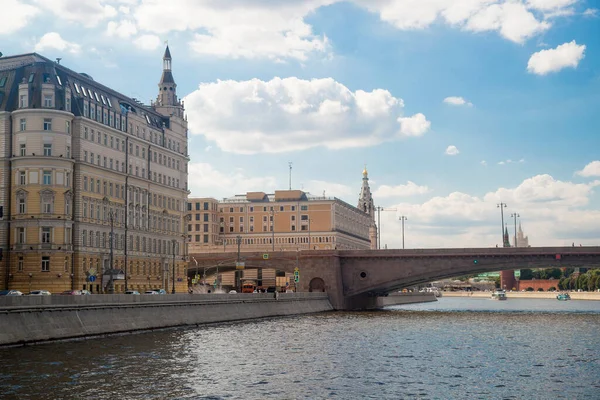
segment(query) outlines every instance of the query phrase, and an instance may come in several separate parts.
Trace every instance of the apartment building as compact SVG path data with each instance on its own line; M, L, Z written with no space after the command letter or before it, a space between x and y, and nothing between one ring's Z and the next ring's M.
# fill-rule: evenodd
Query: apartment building
M185 221L188 178L187 122L183 103L178 99L171 69L171 54L167 46L163 59L163 69L156 102L145 105L98 82L85 73L77 73L36 53L0 58L0 251L0 287L20 290L26 293L34 289L47 289L54 293L72 289L87 289L94 293L161 288L183 292L187 290L186 257L187 238Z

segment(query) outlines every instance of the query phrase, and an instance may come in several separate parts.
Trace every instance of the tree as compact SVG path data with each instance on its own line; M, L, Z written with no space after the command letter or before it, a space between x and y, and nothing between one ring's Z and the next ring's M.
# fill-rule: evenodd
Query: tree
M533 277L533 273L531 269L521 269L520 272L520 280L531 280Z

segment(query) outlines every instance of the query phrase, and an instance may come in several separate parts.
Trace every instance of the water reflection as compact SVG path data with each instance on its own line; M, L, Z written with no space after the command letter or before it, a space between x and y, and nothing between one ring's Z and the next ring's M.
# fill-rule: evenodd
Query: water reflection
M561 305L568 303L572 310L556 309L554 303L544 301L540 303L497 302L471 299L442 298L441 302L407 306L371 313L332 313L130 335L0 350L3 363L0 375L0 392L7 398L181 399L330 398L350 399L357 398L487 399L492 398L594 399L600 390L600 334L600 311L593 301L576 308L577 302L555 302ZM507 311L496 309L498 303L513 308Z

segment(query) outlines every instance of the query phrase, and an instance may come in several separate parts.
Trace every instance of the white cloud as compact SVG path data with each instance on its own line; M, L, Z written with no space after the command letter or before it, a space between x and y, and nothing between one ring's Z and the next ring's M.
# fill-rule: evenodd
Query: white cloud
M69 42L65 40L56 32L49 32L42 36L41 38L35 46L35 51L40 52L51 49L73 53L79 53L81 50L81 46L75 43Z
M584 16L589 17L593 17L597 16L599 11L598 9L588 8L583 13Z
M432 123L426 119L425 115L421 113L418 113L410 117L400 117L396 120L400 123L400 131L402 135L409 136L421 136L429 130Z
M0 35L13 33L26 26L32 18L39 14L40 10L36 7L16 0L5 0L5 2L3 1L2 9L6 12L9 17L3 17L0 26Z
M430 189L426 186L422 186L418 185L411 181L408 181L407 184L394 186L384 185L379 186L377 190L375 190L373 194L374 198L404 197L424 194L430 192Z
M580 184L558 180L549 175L537 175L525 180L515 188L499 188L480 197L460 192L451 193L443 197L434 197L422 203L401 203L393 206L402 214L409 218L405 225L407 247L492 247L498 244L502 245L500 213L495 205L501 201L509 205L504 214L512 240L513 224L508 214L515 211L520 214L525 232L530 237L530 245L535 246L569 245L573 243L594 244L600 241L600 231L596 228L600 223L600 211L586 209L594 189L600 185L600 181ZM382 244L398 248L401 244L401 228L396 215L388 215L394 213L382 213Z
M158 36L154 35L146 34L140 36L133 41L136 46L141 49L146 50L154 50L160 46L161 42Z
M532 12L537 7L516 1L480 0L452 1L435 0L427 1L416 0L394 1L353 0L358 4L379 15L382 20L388 22L399 29L424 29L440 19L451 25L460 27L465 30L474 32L497 31L504 37L512 41L520 43L533 36L550 28L550 23L538 20ZM565 5L551 8L555 11L561 10Z
M486 166L487 166L487 164L486 160L482 160L480 163L481 165Z
M508 159L503 161L499 161L498 164L499 165L503 165L517 163L524 163L525 161L526 160L522 158L517 161L511 160L513 159Z
M453 145L449 145L445 151L446 156L447 155L454 156L459 154L459 151L457 147Z
M328 48L327 37L312 34L312 27L303 20L306 16L321 6L337 2L332 0L284 1L280 2L264 1L240 2L218 2L203 0L173 0L165 1L142 2L133 12L140 29L159 34L165 34L171 31L190 31L196 33L189 45L196 53L238 58L269 58L275 60L286 58L305 60L310 53L325 53Z
M188 113L189 126L191 134L201 134L224 151L247 154L295 151L321 146L334 149L372 146L406 137L422 135L429 130L430 123L423 114L416 114L411 117L402 117L403 100L394 97L386 90L378 89L370 92L360 91L353 92L331 78L307 80L292 77L283 79L238 81L229 80L203 84L184 99Z
M191 192L191 197L212 197L217 199L232 196L238 194L244 194L249 191L259 191L272 192L277 188L275 178L269 176L257 177L249 176L244 170L238 169L227 173L214 169L209 163L189 163L189 185Z
M136 34L137 33L137 29L135 25L132 21L124 20L119 22L111 21L108 23L106 32L108 36L113 36L126 39Z
M600 178L600 161L592 161L584 167L582 171L577 171L576 174L584 177L588 177L599 176Z
M102 4L106 1L96 0L34 0L34 3L52 13L58 18L73 22L78 23L86 27L95 27L102 19L111 18L117 15L117 11L112 5L106 4Z
M442 102L452 105L462 106L460 105L472 106L473 104L467 101L462 97L450 96L451 97L446 97Z
M529 59L527 69L531 73L541 75L545 75L552 72L556 72L568 67L576 68L581 60L584 58L584 54L586 47L585 45L579 45L574 41L560 45L554 49L542 50L533 54Z
M542 11L550 11L559 9L563 9L570 6L574 5L578 0L527 0L527 4L532 8Z
M312 194L312 195L330 197L347 198L351 197L356 193L356 199L358 199L357 189L342 184L317 180L309 180L307 184L303 184L303 190Z

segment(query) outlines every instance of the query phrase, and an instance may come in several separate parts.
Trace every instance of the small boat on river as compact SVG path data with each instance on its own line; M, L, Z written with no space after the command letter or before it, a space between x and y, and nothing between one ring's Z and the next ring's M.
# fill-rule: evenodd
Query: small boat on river
M497 289L499 290L496 290L492 293L491 298L493 300L505 300L507 299L506 292L503 290Z
M569 294L567 293L561 293L556 296L556 298L560 301L566 301L571 299Z

